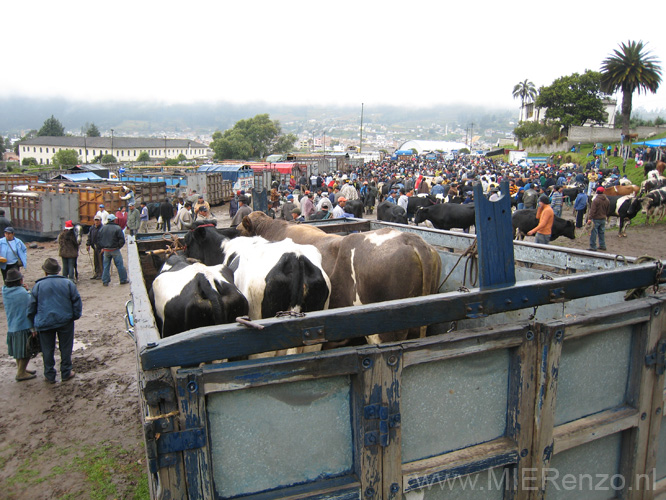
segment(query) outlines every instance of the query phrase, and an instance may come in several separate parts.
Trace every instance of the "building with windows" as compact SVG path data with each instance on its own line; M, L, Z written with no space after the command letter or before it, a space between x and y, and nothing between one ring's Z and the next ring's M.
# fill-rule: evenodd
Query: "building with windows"
M522 107L521 109L519 121L521 119L526 122L541 122L545 117L547 108L535 108L535 101L526 101L524 107L524 111ZM606 122L602 124L594 123L588 121L582 126L597 126L609 128L614 128L616 112L617 112L617 99L607 98L602 100L603 106L607 116Z
M19 154L21 163L24 158L34 157L39 165L48 165L53 163L53 157L56 152L66 149L72 149L77 152L81 163L87 163L101 155L112 155L120 163L137 161L140 154L145 151L153 160L178 158L182 153L188 160L205 159L212 157L213 151L206 145L195 141L184 139L108 137L89 137L67 136L62 137L42 136L24 140L19 143Z

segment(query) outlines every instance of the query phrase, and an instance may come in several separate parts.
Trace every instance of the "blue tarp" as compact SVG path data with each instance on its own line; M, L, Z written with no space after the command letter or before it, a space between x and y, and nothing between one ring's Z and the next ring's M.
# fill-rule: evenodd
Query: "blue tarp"
M53 178L56 180L61 179L65 179L73 182L94 181L101 181L104 179L99 176L91 172L79 172L81 173L61 174Z
M643 145L651 147L657 147L666 146L666 138L661 138L663 139L658 139L646 141L638 142L634 142L633 145Z
M221 172L223 180L229 180L235 183L240 177L243 178L253 177L254 173L251 167L243 164L231 165L224 164L226 165L203 165L198 168L198 172Z

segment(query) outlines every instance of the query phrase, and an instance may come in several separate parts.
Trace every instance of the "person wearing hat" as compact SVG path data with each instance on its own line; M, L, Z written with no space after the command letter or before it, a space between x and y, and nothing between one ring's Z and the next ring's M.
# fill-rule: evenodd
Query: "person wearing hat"
M107 225L108 221L109 212L105 210L105 205L100 203L99 208L99 209L95 215L101 217L102 225Z
M122 188L122 192L120 194L120 199L126 201L127 203L128 208L130 204L135 204L135 196L134 192L131 188L127 186L123 186Z
M345 213L344 208L346 204L347 199L344 196L340 196L337 201L337 204L333 210L332 214L332 218L343 218L345 217Z
M304 222L305 218L302 216L301 211L298 207L295 207L291 212L293 222Z
M207 217L203 217L204 219L209 217L210 209L210 205L206 200L205 202L204 197L203 195L199 195L197 199L197 201L193 206L195 217L196 218L200 217L199 216L199 211L201 207L205 207L207 211Z
M60 271L60 266L54 258L47 258L41 266L45 273L45 277L38 279L33 288L28 310L28 316L33 322L34 328L39 334L44 366L44 376L47 382L56 383L55 355L56 335L58 340L60 355L60 368L61 378L63 382L74 377L71 358L74 338L74 322L82 316L82 300L74 283L63 276L57 275Z
M591 205L588 218L587 225L593 225L590 235L590 245L588 250L593 251L597 251L597 236L598 238L598 249L603 251L606 250L605 237L605 228L610 202L605 194L605 189L601 186L596 188L596 195L593 199Z
M9 269L14 268L27 267L27 249L24 243L19 239L15 237L14 228L9 226L4 229L4 237L0 239L0 271L2 272L3 280L6 278L6 274Z
M286 202L282 206L282 211L280 217L282 220L291 221L292 219L291 212L296 206L294 202L293 203L294 198L291 194L286 197Z
M182 208L178 212L174 220L174 225L179 229L183 230L187 230L191 229L193 221L194 221L192 213L192 201L186 200Z
M128 202L127 226L127 230L128 228L130 238L129 239L130 241L134 241L134 238L139 229L141 223L140 216L140 212L135 207L135 202Z
M252 213L252 209L248 206L249 202L248 198L244 195L240 195L238 199L238 210L231 222L230 227L234 228L238 226L242 221L244 217Z
M313 215L312 220L326 220L332 217L332 214L330 210L330 203L328 200L324 200L324 203L321 204L321 209Z
M101 279L103 266L102 261L101 248L98 243L99 231L102 227L101 216L97 215L94 218L94 225L90 228L86 244L86 249L90 257L90 250L92 247L93 253L92 258L94 271L91 280Z
M111 261L113 261L117 269L121 286L128 283L127 274L120 249L125 245L125 239L124 234L120 228L115 222L115 215L109 214L108 223L99 230L98 237L98 243L101 249L103 266L102 275L102 281L104 286L108 286L110 279L110 271Z
M62 261L63 276L67 277L74 282L77 282L78 278L77 265L77 260L79 252L79 242L71 220L65 222L65 227L58 237L59 255Z
M550 241L554 219L554 215L552 207L550 205L550 200L547 195L543 194L539 198L539 207L537 210L536 217L539 222L538 225L527 233L529 235L535 235L535 243L548 245Z
M30 301L30 294L23 284L23 277L18 268L12 268L7 273L5 284L2 288L2 294L7 323L7 340L8 354L16 359L17 367L16 381L22 381L36 378L35 371L27 369L30 358L27 348L29 339L33 330L33 324L27 314Z

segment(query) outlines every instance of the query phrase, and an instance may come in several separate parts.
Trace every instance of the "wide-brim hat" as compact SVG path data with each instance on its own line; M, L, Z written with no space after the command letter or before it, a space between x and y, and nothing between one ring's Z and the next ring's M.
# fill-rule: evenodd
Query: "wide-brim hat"
M41 268L48 274L57 274L61 271L61 267L56 259L52 258L46 258Z
M5 281L5 285L12 285L20 282L23 276L18 268L12 267L7 271Z

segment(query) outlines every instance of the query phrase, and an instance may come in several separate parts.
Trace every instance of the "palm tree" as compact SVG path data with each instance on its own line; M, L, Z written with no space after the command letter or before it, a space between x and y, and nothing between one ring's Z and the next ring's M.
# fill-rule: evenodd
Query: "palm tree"
M523 113L526 99L530 98L534 101L537 95L537 91L534 84L526 79L526 80L515 85L513 91L513 98L521 98L521 114L520 121L523 121Z
M648 92L656 93L661 81L661 69L659 60L644 51L645 47L642 41L630 41L626 44L620 43L620 49L613 50L615 52L603 61L601 69L602 76L601 83L601 90L611 95L620 89L622 92L622 135L628 135L630 119L632 108L632 95L635 90Z

